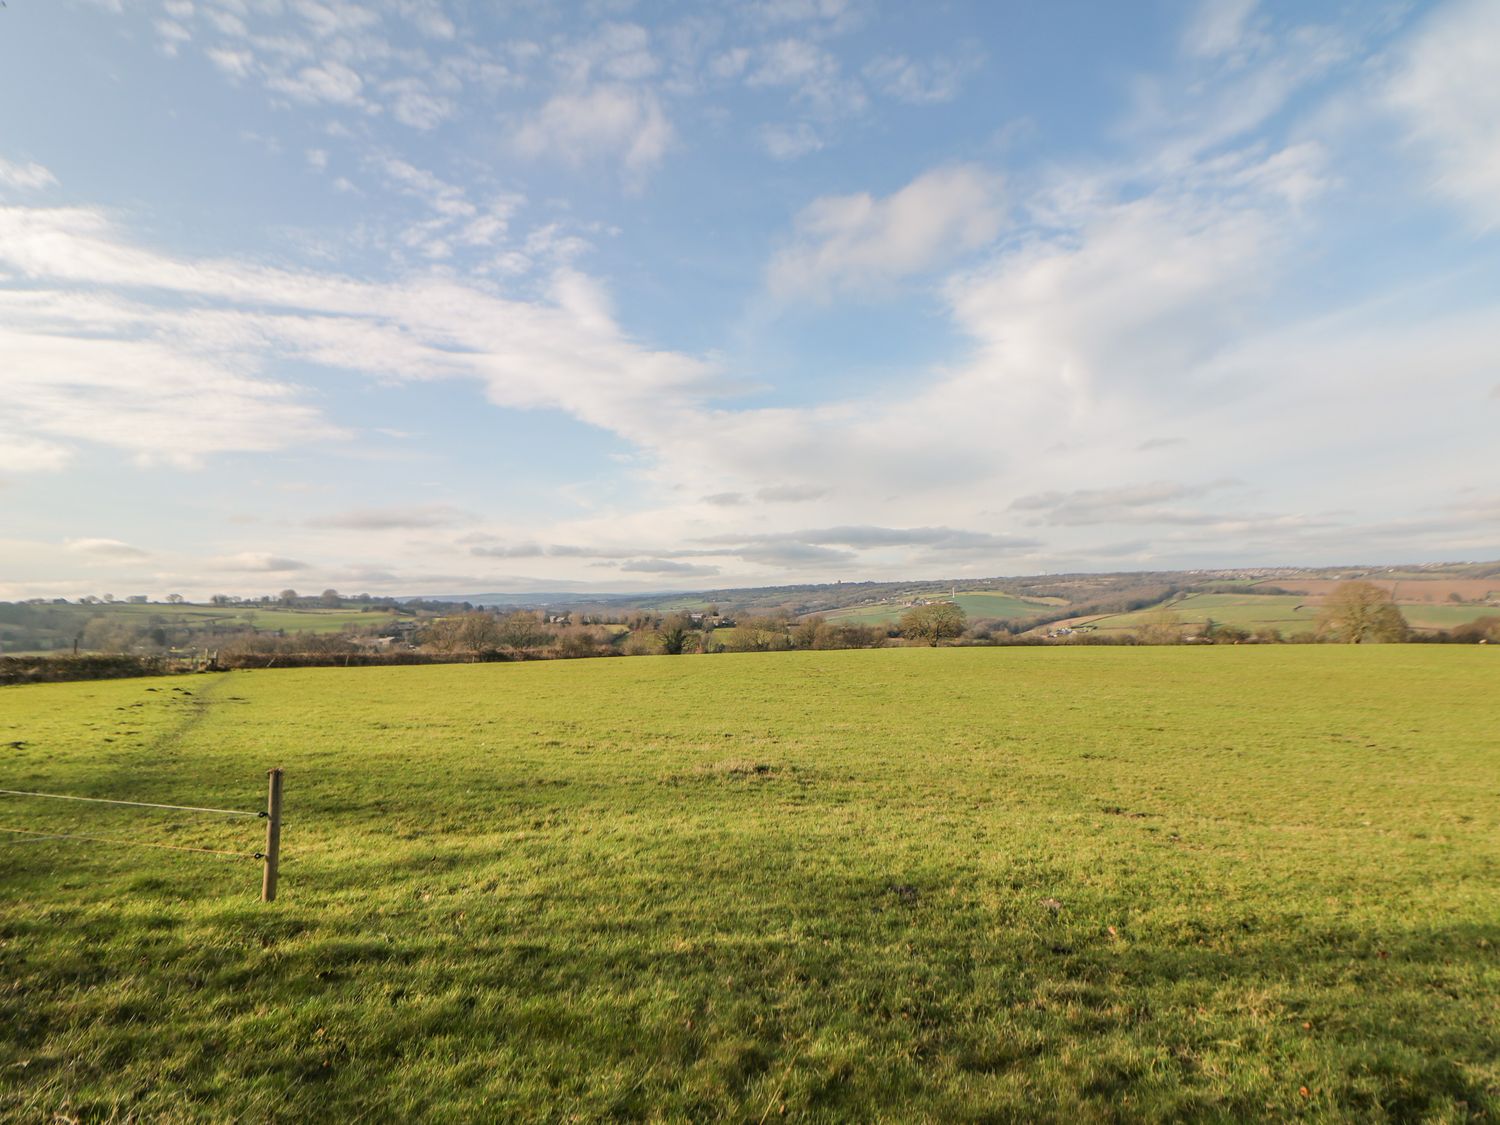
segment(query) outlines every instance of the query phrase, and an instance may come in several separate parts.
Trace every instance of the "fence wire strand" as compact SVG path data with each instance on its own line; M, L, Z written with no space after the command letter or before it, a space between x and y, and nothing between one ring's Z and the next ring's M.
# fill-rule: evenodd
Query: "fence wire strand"
M170 850L201 853L247 859L264 859L263 853L244 853L188 846L174 845L149 842L44 831L0 826L0 832L58 839L63 839L114 844L122 846L142 846Z
M5 795L78 801L196 812L260 818L264 817L265 813L223 809L98 798L4 789L0 789L0 795Z

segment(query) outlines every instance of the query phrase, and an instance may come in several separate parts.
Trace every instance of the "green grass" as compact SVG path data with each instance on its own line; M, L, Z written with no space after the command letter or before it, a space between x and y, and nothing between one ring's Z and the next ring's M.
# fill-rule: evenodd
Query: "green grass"
M269 764L287 768L282 900L259 905L254 862L42 840L0 844L0 1117L9 1120L589 1120L608 1118L850 1121L1274 1119L1465 1121L1499 1114L1500 875L1500 650L1468 646L916 649L377 669L240 672L217 676L6 688L0 692L0 787L256 809ZM259 822L0 797L3 824L253 850Z
M1058 599L1025 599L1001 592L964 592L954 598L934 590L928 597L938 600L953 601L963 609L969 622L989 618L1008 619L1022 619L1038 616L1066 603ZM827 620L870 625L883 625L897 622L909 608L898 603L883 603L879 605L856 607L824 614Z
M1484 617L1500 617L1500 607L1494 606L1446 604L1401 604L1399 608L1411 626L1426 629L1449 629L1466 624Z
M1318 606L1305 597L1243 594L1193 594L1171 601L1167 605L1099 618L1093 623L1100 632L1135 632L1152 623L1165 608L1176 614L1185 625L1201 625L1210 618L1218 624L1251 629L1262 627L1276 628L1287 634L1315 630L1320 612Z
M319 608L291 609L278 607L173 605L145 604L116 604L92 607L94 612L145 620L153 618L198 627L252 625L261 630L284 630L288 632L339 632L351 627L386 625L395 618L388 612L363 612L357 609L325 609Z
M1201 625L1210 618L1219 625L1231 625L1251 630L1262 627L1277 628L1287 635L1316 630L1321 610L1319 602L1304 596L1244 594L1192 594L1170 602L1165 608L1177 614L1185 625ZM1485 607L1452 605L1403 604L1399 607L1411 626L1422 629L1444 629L1465 624L1485 615ZM1137 632L1153 622L1163 607L1158 607L1100 618L1093 622L1099 631L1109 633Z

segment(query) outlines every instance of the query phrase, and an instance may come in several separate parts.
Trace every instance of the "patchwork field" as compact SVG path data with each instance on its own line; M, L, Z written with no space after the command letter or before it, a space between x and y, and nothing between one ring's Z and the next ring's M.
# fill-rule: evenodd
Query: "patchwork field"
M250 625L263 630L284 630L288 632L338 632L351 627L379 626L389 623L395 616L388 612L365 612L358 609L288 609L240 605L222 607L202 605L115 604L106 608L108 613L128 619L159 619L171 623L179 622L200 627Z
M210 1120L782 1119L831 1120L1493 1119L1500 1111L1500 691L1494 646L915 649L351 670L276 671L0 689L0 787L253 810L263 805L266 767L287 768L282 899L261 905L254 861L17 836L0 841L0 1118ZM0 825L253 852L257 820L0 796Z
M1091 622L1098 631L1108 633L1136 633L1158 619L1163 608L1177 615L1185 626L1201 626L1210 619L1219 624L1251 629L1266 627L1280 629L1285 635L1316 629L1320 608L1310 598L1247 594L1195 594L1180 598L1163 607L1159 606L1138 611L1095 618Z
M1422 575L1405 578L1389 578L1375 577L1367 580L1391 592L1398 602L1414 604L1450 602L1455 596L1463 603L1480 604L1488 602L1500 605L1500 578L1470 579ZM1340 581L1333 579L1283 579L1277 578L1267 583L1281 588L1322 598L1338 587Z
M956 598L935 592L931 596L936 600L955 602L963 609L969 621L988 619L1021 619L1038 616L1066 603L1059 599L1042 599L1020 598L1001 592L971 592L959 593ZM884 603L878 605L857 607L825 614L826 620L871 625L882 625L896 623L909 607L898 603Z
M120 652L141 641L145 630L160 628L169 636L154 639L155 646L216 647L225 632L256 630L292 634L331 634L389 626L398 617L388 610L351 608L288 608L245 604L224 606L152 603L115 603L91 605L0 605L0 652L11 655L69 652L77 641L83 651ZM102 635L93 630L98 625L106 626Z
M1315 631L1322 608L1322 593L1303 596L1247 594L1191 594L1161 606L1128 613L1082 619L1104 633L1137 633L1158 618L1163 608L1177 615L1185 626L1202 626L1209 618L1220 625L1231 625L1246 629L1276 628L1286 635ZM1409 624L1416 629L1446 629L1466 624L1486 615L1500 615L1500 608L1470 605L1419 603L1398 606Z

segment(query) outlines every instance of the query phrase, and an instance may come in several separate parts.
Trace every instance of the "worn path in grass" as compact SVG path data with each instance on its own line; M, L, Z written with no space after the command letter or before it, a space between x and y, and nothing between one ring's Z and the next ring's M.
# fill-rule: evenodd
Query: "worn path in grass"
M1500 1112L1496 1014L1500 990L1500 651L1472 646L889 650L351 670L280 671L0 689L0 787L256 809L269 764L288 770L282 900L261 906L254 862L35 840L0 846L0 1117L295 1120L688 1118L866 1120L1253 1118L1491 1120ZM0 824L254 850L258 822L0 797Z

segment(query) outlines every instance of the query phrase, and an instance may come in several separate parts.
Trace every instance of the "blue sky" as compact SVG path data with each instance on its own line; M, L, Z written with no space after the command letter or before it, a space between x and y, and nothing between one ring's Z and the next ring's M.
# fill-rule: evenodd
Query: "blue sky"
M729 0L716 4L341 0L8 0L0 25L0 597L339 590L413 594L508 589L655 589L893 577L1500 558L1500 4L1485 0L1430 3L878 3L873 0Z

